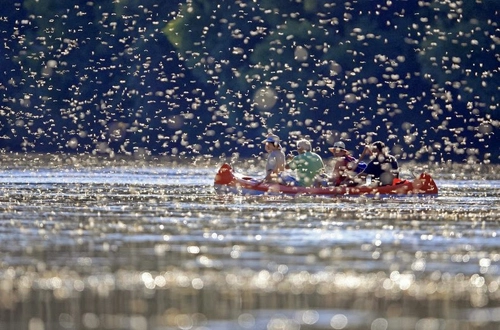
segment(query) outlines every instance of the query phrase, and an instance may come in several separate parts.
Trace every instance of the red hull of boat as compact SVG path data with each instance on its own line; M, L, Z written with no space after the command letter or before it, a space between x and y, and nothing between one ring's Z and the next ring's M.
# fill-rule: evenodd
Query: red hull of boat
M359 196L363 195L372 196L381 196L390 195L397 196L420 195L438 195L438 188L430 174L423 173L417 178L412 181L406 180L394 185L377 187L369 187L365 186L351 187L342 186L336 187L329 187L313 188L289 186L272 183L259 183L259 180L236 173L229 164L223 164L219 170L215 177L214 184L215 190L219 193L224 194L261 195L265 194L270 195L302 195L325 196Z

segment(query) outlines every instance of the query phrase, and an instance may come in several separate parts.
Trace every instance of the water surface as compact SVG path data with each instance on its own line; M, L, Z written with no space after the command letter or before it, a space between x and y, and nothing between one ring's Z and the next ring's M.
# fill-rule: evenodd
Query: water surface
M217 196L212 188L213 178L221 162L216 160L192 162L154 161L109 161L68 158L44 159L5 158L0 175L0 329L399 329L497 329L500 325L500 232L500 181L494 166L480 168L427 166L440 188L439 197L375 198L254 197ZM250 174L260 175L261 166L235 163L236 167Z

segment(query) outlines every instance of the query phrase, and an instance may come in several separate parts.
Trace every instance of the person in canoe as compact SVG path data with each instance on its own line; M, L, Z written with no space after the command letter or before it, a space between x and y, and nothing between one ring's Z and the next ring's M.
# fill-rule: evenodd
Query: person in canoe
M332 176L321 179L319 186L327 186L331 185L338 186L342 184L345 180L352 179L356 175L360 173L365 169L367 165L365 162L359 161L351 155L350 151L345 148L345 143L341 141L338 141L334 143L333 147L328 148L329 150L337 160L334 166Z
M381 186L393 184L394 181L399 179L399 166L395 157L389 154L388 149L383 141L377 141L365 147L359 159L360 160L367 155L371 155L371 160L363 171L354 178L354 185L358 184L360 179L365 182L367 176L371 176L373 184Z
M285 155L281 146L279 137L273 134L269 134L263 142L261 142L265 144L265 149L268 154L268 157L266 165L266 177L260 182L267 182L267 183L280 181L280 175L285 169Z
M297 149L298 155L290 157L288 162L285 167L296 171L297 177L297 185L304 187L313 187L319 175L324 172L324 164L322 158L317 153L313 152L311 143L305 139L297 140ZM290 184L287 179L286 183Z

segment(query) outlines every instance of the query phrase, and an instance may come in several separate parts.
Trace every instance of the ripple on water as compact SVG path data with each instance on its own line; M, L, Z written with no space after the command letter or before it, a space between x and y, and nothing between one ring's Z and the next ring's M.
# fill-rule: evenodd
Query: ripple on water
M228 197L215 195L212 186L214 168L189 166L172 169L165 165L153 168L127 166L120 167L81 168L75 171L39 168L35 170L3 170L0 174L0 327L13 324L26 329L87 327L91 328L118 328L124 324L134 324L134 328L180 328L247 329L314 328L319 329L414 328L497 327L500 319L499 263L500 259L499 226L500 182L492 180L481 182L438 180L440 195L435 198L402 198L390 199L352 198ZM40 300L51 309L42 315L38 313Z

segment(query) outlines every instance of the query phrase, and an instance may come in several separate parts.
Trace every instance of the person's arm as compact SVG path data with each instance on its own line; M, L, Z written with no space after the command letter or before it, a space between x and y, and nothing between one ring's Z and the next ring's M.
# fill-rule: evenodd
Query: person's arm
M272 169L267 169L266 172L266 176L261 180L257 182L257 185L259 185L266 182L270 182L271 180L272 173L275 171Z
M392 171L391 171L393 175L397 178L399 178L399 165L396 158L393 156L391 156L391 163Z
M340 160L335 163L331 178L327 181L336 183L337 181L341 176L341 172L344 161L342 160Z
M286 169L295 169L295 164L294 162L295 156L290 154L286 157L285 168Z
M349 171L354 171L357 169L358 165L364 158L367 155L371 156L373 153L369 145L365 145L363 151L359 157L359 158L353 161L346 164L346 169L351 170ZM356 177L363 172L359 172L355 177Z
M259 183L265 182L269 182L271 179L271 177L277 166L277 162L276 157L272 154L270 154L267 161L266 166L266 171L264 179Z
M360 156L356 162L356 164L362 161L365 156L367 155L371 156L373 153L370 146L369 145L365 145L363 151Z
M263 182L269 182L271 178L271 176L273 172L273 171L274 170L271 169L267 170L267 171L266 175L262 181Z
M268 182L270 182L273 174L278 174L279 172L277 170L276 166L273 168L267 169L266 172L267 172L265 177L263 181Z

